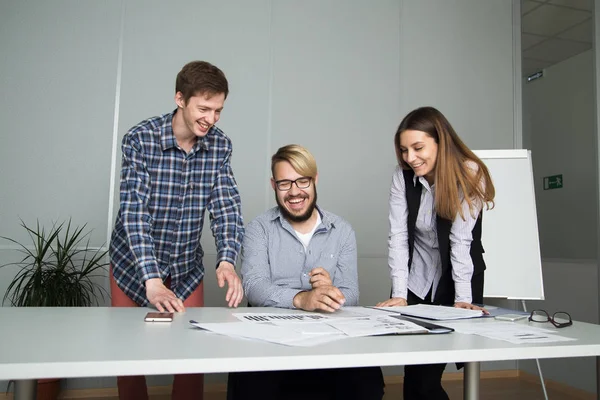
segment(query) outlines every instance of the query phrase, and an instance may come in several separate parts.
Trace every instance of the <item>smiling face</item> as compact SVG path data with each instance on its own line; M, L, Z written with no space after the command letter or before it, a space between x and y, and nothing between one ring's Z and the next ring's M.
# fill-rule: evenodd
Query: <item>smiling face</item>
M434 183L435 172L438 149L438 145L432 137L425 132L416 130L405 130L400 135L400 149L403 161L415 172L415 175L425 177L430 184Z
M208 94L193 96L185 103L182 92L177 92L175 99L181 113L182 119L187 131L187 136L204 137L215 123L219 121L221 112L223 108L225 97L224 93L209 95Z
M310 185L302 189L298 188L297 184L303 186L300 182L292 183L291 188L286 191L277 189L277 183L285 180L294 181L305 176L298 173L288 161L280 161L275 164L273 177L270 181L275 192L276 201L283 216L291 222L301 223L309 220L315 211L317 197L316 186L318 175L313 179L310 179Z

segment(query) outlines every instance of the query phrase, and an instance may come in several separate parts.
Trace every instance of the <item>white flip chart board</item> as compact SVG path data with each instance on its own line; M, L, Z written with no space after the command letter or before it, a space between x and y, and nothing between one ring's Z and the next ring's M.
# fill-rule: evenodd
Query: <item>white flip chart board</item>
M484 297L519 299L543 299L544 295L533 177L531 158L529 150L482 150L473 152L488 166L496 191L495 208L483 212L482 241L485 252L484 257L487 268L485 278Z

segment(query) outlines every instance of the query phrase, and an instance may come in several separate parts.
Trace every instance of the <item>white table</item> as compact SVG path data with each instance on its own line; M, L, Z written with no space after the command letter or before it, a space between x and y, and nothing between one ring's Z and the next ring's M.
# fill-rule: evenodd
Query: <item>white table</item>
M229 308L188 308L185 313L176 315L173 323L145 323L143 318L148 309L140 308L19 308L3 307L0 313L0 380L17 380L16 398L25 399L35 395L35 379L56 377L69 378L129 375L155 375L189 373L214 373L246 371L404 365L412 364L465 362L465 399L479 399L479 363L485 361L600 356L600 326L577 322L573 326L558 331L561 335L579 339L574 341L553 344L519 345L472 335L459 334L395 336L344 339L329 344L306 348L290 347L263 342L235 339L204 332L193 327L187 322L191 319L206 322L237 321ZM236 312L290 312L271 308L239 308ZM493 319L468 320L468 324L495 323ZM544 324L544 328L552 328L551 324Z

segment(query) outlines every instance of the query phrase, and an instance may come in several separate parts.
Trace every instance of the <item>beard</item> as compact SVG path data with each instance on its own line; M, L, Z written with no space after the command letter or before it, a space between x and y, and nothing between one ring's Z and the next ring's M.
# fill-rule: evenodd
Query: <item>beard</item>
M280 202L279 197L275 193L275 198L280 211L283 216L288 220L292 222L304 222L308 220L312 215L316 207L317 195L316 186L314 189L314 195L312 200L308 206L306 212L299 215L297 215L290 213L282 202ZM302 196L295 196L289 198L297 198L299 197L304 198L308 198L308 196L300 195Z

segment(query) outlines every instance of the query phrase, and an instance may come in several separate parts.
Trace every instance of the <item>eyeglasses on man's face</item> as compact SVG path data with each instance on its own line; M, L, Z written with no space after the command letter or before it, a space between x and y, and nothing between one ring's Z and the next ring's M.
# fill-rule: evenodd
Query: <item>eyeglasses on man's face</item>
M538 322L543 323L548 322L552 323L555 327L559 328L563 328L569 326L573 324L571 316L566 312L559 311L550 316L546 310L542 310L538 309L532 311L528 319L533 322Z
M313 177L301 177L294 180L283 180L275 181L276 186L278 190L283 191L289 191L294 183L300 189L304 189L309 188Z

